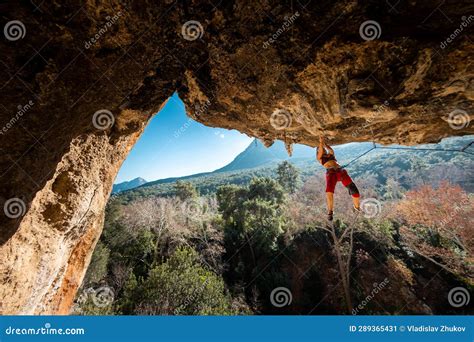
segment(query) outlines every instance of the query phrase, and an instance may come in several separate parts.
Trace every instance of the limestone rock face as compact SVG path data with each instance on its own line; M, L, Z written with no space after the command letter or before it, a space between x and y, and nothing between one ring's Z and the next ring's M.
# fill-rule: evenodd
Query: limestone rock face
M110 0L103 3L53 0L40 3L27 2L0 4L1 21L4 35L0 42L0 158L1 204L4 209L0 216L0 314L37 313L48 314L67 313L80 283L102 228L104 208L116 173L148 121L174 92L179 92L191 117L209 126L232 128L259 138L269 146L275 139L284 140L288 146L297 142L315 146L320 134L325 134L333 144L354 141L413 144L437 141L444 137L474 133L471 120L474 85L472 32L474 3L448 0L441 4L428 0L398 2L394 7L389 2L341 0L321 1L302 0L294 1L222 1L216 8L212 1L128 1Z

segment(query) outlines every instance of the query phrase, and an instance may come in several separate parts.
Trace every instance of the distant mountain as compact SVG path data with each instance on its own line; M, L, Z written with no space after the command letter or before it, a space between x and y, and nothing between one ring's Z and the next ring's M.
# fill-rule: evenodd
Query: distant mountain
M140 189L166 185L171 184L179 180L199 181L203 179L208 179L219 176L225 178L240 177L241 172L253 172L252 175L260 175L263 169L273 168L282 161L286 160L291 161L294 165L312 172L318 167L322 168L316 161L316 149L300 144L294 144L292 156L289 156L283 142L277 141L267 149L259 140L255 139L245 150L235 157L233 161L221 168L214 171L195 174L186 176L165 178L149 182L138 187ZM372 143L350 143L333 147L342 165L355 155L361 153L371 147Z
M278 163L285 160L290 161L295 164L303 162L316 162L316 148L309 147L305 145L297 144L293 144L293 153L291 157L287 153L284 143L281 141L276 141L271 147L267 148L256 138L251 144L230 163L212 173L216 173L249 169L264 166L270 166L270 164ZM334 147L338 160L341 164L345 164L350 159L371 147L373 143L347 143L349 144L339 145Z
M219 186L225 184L246 184L254 177L270 176L274 178L277 165L284 160L288 160L299 169L304 179L318 172L322 172L323 168L316 160L316 149L297 144L293 145L293 156L289 157L282 141L277 141L267 149L259 140L255 140L231 162L225 166L212 172L207 172L180 177L174 177L158 180L135 186L137 188L122 194L130 200L136 196L159 195L173 194L173 184L178 180L186 180L195 184L203 194L213 192ZM456 165L465 165L467 161L473 160L472 155L448 152L460 148L473 140L474 136L447 138L438 144L427 144L414 147L419 149L444 148L449 151L425 151L419 150L414 153L406 150L392 150L378 149L365 153L373 148L373 144L369 142L357 143L351 143L335 146L334 148L338 163L344 166L350 163L348 169L354 177L366 177L372 174L385 178L384 169L392 167L399 168L404 171L410 169L413 158L422 161L429 161L428 165L442 164L448 166L447 164L452 162ZM464 188L469 189L474 188L474 184L470 180L462 184ZM455 182L461 184L461 180ZM397 144L390 147L397 147ZM114 187L124 184L114 185Z
M279 141L275 142L271 147L266 148L259 140L255 139L252 143L231 162L223 167L214 171L195 174L186 176L165 178L150 182L143 186L146 187L160 184L173 183L178 180L184 180L197 178L232 171L237 171L255 168L270 165L285 160L289 160L293 161L300 160L307 160L315 157L315 149L307 146L298 144L293 146L294 148L292 157L289 157L283 142Z
M140 186L148 182L144 179L140 177L139 177L129 181L128 181L113 185L112 193L116 193L132 189Z
M315 158L315 149L304 145L294 145L293 156L289 157L283 142L279 141L275 142L271 147L267 148L258 140L256 138L251 144L230 163L223 167L213 172L214 173L240 170L253 168L265 165L271 162L279 162L285 160L293 160L301 158Z

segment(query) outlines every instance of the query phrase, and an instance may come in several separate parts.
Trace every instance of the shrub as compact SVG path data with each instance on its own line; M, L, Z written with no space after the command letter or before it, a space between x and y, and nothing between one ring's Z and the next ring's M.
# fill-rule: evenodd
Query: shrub
M137 286L134 292L133 287L137 284L132 279L126 288L129 292L127 297L136 298L134 313L141 314L198 315L225 315L237 313L232 310L232 302L230 297L226 292L223 280L200 264L198 253L191 248L185 247L176 250L166 262L151 269L148 277L141 285Z

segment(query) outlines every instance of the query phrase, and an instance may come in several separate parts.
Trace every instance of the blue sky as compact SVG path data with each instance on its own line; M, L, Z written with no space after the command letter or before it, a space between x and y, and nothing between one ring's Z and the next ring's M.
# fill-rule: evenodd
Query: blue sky
M117 183L141 177L149 181L170 177L190 175L201 172L212 171L225 165L230 162L251 143L253 139L234 130L229 130L207 127L193 120L186 116L184 103L180 99L176 93L169 100L164 108L150 121L142 135L131 151L121 168L115 181Z

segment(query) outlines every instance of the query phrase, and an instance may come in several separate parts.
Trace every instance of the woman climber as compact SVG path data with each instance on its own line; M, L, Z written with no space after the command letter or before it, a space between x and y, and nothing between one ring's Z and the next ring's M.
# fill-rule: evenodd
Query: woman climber
M353 207L355 211L360 212L360 197L359 190L350 177L345 169L338 164L335 157L333 149L325 143L324 137L320 137L320 142L317 151L317 159L326 169L326 194L328 214L328 220L333 221L334 192L337 181L341 181L343 185L347 188L353 200Z

